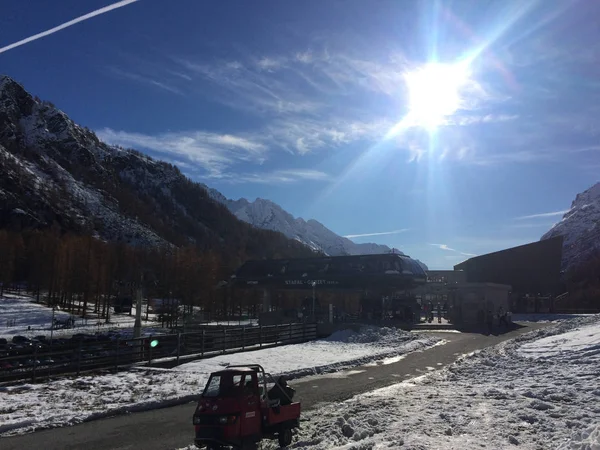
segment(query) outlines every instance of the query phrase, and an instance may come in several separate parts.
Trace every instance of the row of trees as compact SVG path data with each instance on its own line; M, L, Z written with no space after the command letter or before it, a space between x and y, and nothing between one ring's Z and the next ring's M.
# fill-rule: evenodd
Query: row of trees
M104 242L91 236L69 235L60 235L58 231L46 231L14 232L0 229L0 292L7 286L20 286L37 295L38 299L60 307L75 314L85 315L92 302L101 317L107 317L110 300L117 296L134 296L138 287L142 286L145 296L153 298L178 298L184 305L209 307L214 304L216 283L230 274L233 268L225 264L217 253L209 251L200 253L196 248L189 246L180 248L168 247L152 249Z

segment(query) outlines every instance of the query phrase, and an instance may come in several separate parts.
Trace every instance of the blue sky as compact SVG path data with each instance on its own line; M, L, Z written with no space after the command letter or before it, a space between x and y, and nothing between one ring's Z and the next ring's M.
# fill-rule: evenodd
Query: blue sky
M95 130L104 140L145 151L153 156L176 163L190 177L216 188L230 198L269 198L296 216L315 218L340 235L378 235L352 238L359 243L373 241L398 248L435 268L448 268L473 254L481 254L536 240L568 209L575 195L597 182L600 165L600 29L597 25L600 3L587 1L379 1L373 2L351 0L247 1L144 0L118 3L95 0L3 0L0 18L0 72L13 77L33 93L54 103L79 123ZM455 90L459 103L434 124L412 121L414 92L408 78L432 63L465 69ZM103 13L22 45L8 46L108 5ZM423 89L443 96L447 76Z

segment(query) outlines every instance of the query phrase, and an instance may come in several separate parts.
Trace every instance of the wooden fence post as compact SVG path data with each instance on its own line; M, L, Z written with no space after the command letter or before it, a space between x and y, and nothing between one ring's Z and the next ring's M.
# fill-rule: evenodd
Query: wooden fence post
M118 335L117 334L116 343L115 362L115 371L118 371L119 355L120 339Z
M83 343L83 339L80 339L79 342L77 358L77 376L81 375L80 374L81 362L81 354Z
M34 348L33 364L32 377L32 382L35 382L36 380L36 375L37 357L38 352L37 343Z
M152 345L153 337L152 334L146 342L148 343L148 366L152 365L151 364L152 358Z

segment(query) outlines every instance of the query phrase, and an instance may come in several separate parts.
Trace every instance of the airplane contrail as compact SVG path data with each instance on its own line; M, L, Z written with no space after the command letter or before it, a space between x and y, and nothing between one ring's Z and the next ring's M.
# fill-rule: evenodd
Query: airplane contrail
M387 235L396 234L404 232L409 231L408 229L399 229L401 230L397 230L385 232L381 232L369 233L361 234L347 235L343 236L343 237L351 239L351 238L364 237L374 236Z
M76 18L50 29L24 39L4 47L0 48L0 54L15 48L36 40L52 34L69 27L78 23L130 4L140 0L123 0L118 2L96 10Z
M559 211L556 211L552 212L535 214L518 217L515 218L515 220L526 220L531 219L542 218L558 216L563 215L570 211L571 210L563 210Z

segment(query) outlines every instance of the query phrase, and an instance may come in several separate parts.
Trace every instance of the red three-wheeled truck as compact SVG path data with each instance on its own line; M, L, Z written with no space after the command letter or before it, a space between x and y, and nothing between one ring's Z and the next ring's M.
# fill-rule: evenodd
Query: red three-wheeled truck
M293 429L299 427L301 404L292 400L294 390L288 386L283 376L275 380L259 365L249 365L245 366L229 366L224 370L212 373L199 400L193 416L193 424L195 428L195 446L212 450L230 448L247 450L256 449L259 442L263 439L278 439L280 446L285 447L291 444ZM273 387L269 391L266 387L272 383Z

